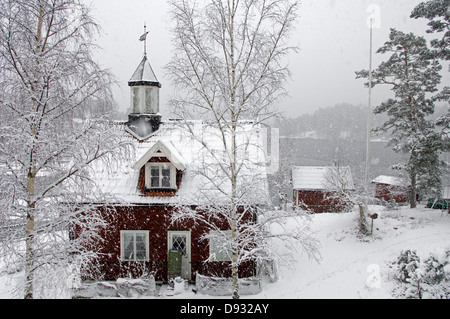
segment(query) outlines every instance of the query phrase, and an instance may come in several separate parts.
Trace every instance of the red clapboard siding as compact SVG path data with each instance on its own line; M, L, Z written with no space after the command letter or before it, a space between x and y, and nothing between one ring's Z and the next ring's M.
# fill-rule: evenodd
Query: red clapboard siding
M142 262L120 262L120 230L144 230L149 231L149 244L150 261L145 263L146 270L155 273L156 280L167 281L168 239L168 230L191 230L191 271L193 281L197 270L200 274L210 276L229 277L231 273L230 262L215 262L203 263L209 256L209 244L201 237L210 230L207 227L191 221L171 225L171 216L176 208L171 206L160 205L140 206L115 206L112 214L110 209L104 217L109 227L100 234L104 241L95 245L101 256L96 265L96 271L90 276L94 277L101 273L104 280L116 280L117 278L130 276L139 277L142 271ZM254 262L248 262L241 266L239 270L241 277L249 277L254 275ZM217 221L216 225L221 229L229 229L229 225L223 221ZM247 219L250 223L253 218L252 213L248 213Z

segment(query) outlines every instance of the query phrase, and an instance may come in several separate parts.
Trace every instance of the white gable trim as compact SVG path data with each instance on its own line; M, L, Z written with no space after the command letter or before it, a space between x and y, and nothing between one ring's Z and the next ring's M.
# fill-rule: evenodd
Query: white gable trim
M151 158L156 157L166 157L171 163L173 165L179 170L184 171L186 168L183 160L181 156L175 148L170 143L166 143L160 140L149 149L133 167L134 170L140 170Z

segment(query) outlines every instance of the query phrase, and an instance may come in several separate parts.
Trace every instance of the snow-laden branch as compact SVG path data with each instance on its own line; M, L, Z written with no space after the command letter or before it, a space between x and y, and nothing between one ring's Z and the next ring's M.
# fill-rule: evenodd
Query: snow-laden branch
M39 277L46 277L44 269L62 265L74 260L84 263L96 254L92 250L83 249L96 235L96 230L105 226L93 203L105 198L93 198L95 185L89 174L92 165L113 165L116 156L126 156L130 148L119 129L113 125L115 107L112 98L110 85L114 82L109 72L100 68L92 58L94 36L98 30L98 26L93 20L87 7L79 0L11 0L0 2L0 62L2 70L0 78L0 186L3 192L0 198L0 226L7 228L6 236L2 240L3 247L16 248L3 250L2 256L10 256L14 266L25 269L25 297L33 298L33 283ZM81 228L80 238L69 240L68 234L69 226Z

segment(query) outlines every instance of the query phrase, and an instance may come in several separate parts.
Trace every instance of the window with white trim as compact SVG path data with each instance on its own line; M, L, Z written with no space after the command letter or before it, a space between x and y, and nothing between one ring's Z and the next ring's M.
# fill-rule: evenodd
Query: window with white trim
M210 234L209 244L210 256L212 260L217 261L232 261L232 246L231 248L232 235L231 230L226 230L224 231L211 231Z
M149 231L137 231L121 230L121 261L149 261Z
M145 185L146 189L176 189L176 169L172 164L168 163L147 163L145 167Z

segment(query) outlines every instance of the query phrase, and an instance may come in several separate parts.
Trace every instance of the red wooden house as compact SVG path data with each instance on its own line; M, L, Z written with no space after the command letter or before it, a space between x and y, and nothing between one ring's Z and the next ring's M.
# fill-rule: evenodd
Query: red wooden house
M392 176L380 175L371 182L375 185L375 198L388 202L404 203L408 202L409 192L408 188L407 183L403 178L397 177Z
M304 166L300 167L293 167L292 171L293 193L293 203L294 207L298 207L309 211L313 213L336 212L342 212L348 205L347 201L341 195L343 191L349 191L354 189L354 186L351 171L349 167L319 167Z
M132 112L127 123L122 126L124 133L135 145L135 155L107 168L98 165L93 176L99 191L109 194L115 201L100 204L107 225L100 237L104 240L95 245L100 257L87 273L94 279L114 280L121 277L138 277L145 273L153 273L157 281L166 281L171 277L179 276L194 281L197 273L208 276L226 277L231 275L231 258L221 249L222 243L212 242L205 239L205 235L212 231L210 227L193 221L173 222L172 215L181 209L188 208L204 215L205 203L226 206L227 202L218 189L211 186L211 181L221 179L220 174L213 170L215 161L226 153L221 149L219 133L202 121L192 121L188 123L191 131L196 132L195 137L178 121L163 121L159 111L159 90L161 86L145 56L130 81ZM253 139L247 145L244 156L247 162L241 171L252 179L252 188L246 191L246 203L255 209L247 211L245 218L249 223L253 222L257 206L265 204L268 194L265 164L265 160L258 126L248 123L244 135ZM253 262L248 262L240 266L240 278L254 275L255 266ZM215 225L226 232L230 227L225 220L214 220ZM205 178L206 170L211 170L209 178Z

